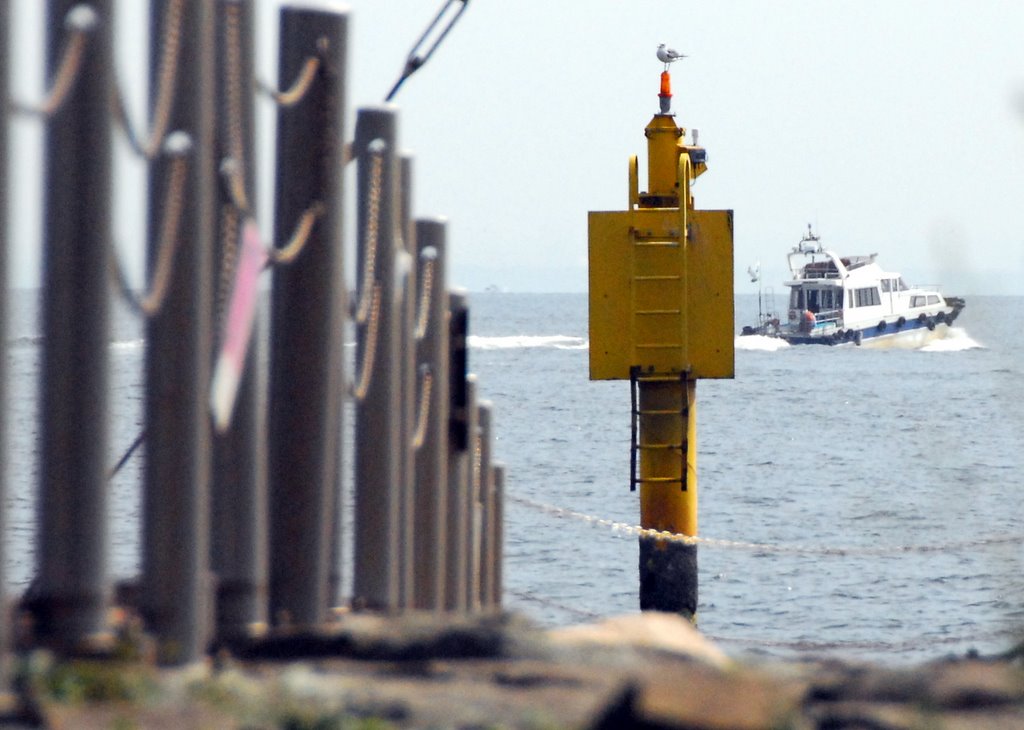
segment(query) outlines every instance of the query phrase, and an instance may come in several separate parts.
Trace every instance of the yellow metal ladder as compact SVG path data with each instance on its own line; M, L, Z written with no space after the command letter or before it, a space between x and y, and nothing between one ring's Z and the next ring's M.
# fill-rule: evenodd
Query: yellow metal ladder
M631 435L630 490L635 491L638 484L678 483L682 492L687 490L686 476L687 472L689 401L684 373L676 375L641 375L637 366L631 369ZM641 453L646 451L651 452L678 451L678 476L655 475L637 476L637 463ZM641 392L646 386L672 384L679 386L674 389L678 394L679 407L641 408ZM667 431L679 435L679 440L669 441L649 440L652 432L656 433Z
M677 373L682 362L686 359L685 325L683 309L685 290L683 246L679 239L633 229L632 233L634 252L632 259L632 283L631 287L633 322L634 363L640 364L644 373Z

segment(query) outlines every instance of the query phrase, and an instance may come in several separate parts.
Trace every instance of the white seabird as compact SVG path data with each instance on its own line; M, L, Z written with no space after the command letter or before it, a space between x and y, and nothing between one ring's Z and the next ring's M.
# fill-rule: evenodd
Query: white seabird
M664 63L667 69L668 65L675 61L686 57L686 54L682 54L671 48L666 48L666 44L662 43L658 45L657 54L658 59Z

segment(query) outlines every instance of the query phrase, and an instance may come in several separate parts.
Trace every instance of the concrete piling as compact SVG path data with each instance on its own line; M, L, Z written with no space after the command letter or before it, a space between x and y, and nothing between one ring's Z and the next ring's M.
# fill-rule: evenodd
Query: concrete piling
M448 460L449 374L448 351L449 334L446 289L446 222L441 219L417 219L416 224L416 239L419 252L419 319L423 327L417 326L417 350L419 397L423 407L422 440L417 444L415 460L415 499L416 529L414 533L414 606L419 609L440 611L445 607L444 597L447 544L447 466Z
M278 108L275 240L282 247L298 221L314 205L322 210L307 239L301 256L274 269L273 282L269 432L270 552L270 605L272 615L288 615L294 626L321 627L333 602L330 585L342 463L341 424L344 376L342 350L346 303L342 245L342 180L344 145L345 76L348 14L310 8L306 5L281 9L279 85L292 84L310 58L319 61L318 70L301 100Z
M148 217L149 277L159 287L158 275L168 277L163 302L147 316L146 385L145 414L147 445L145 452L142 545L142 613L160 648L161 660L171 663L195 662L206 650L211 635L212 587L209 580L210 428L207 406L212 358L212 254L214 233L213 106L213 28L210 4L198 0L184 2L178 27L165 27L168 6L176 0L161 0L151 6L151 34L154 40L151 63L151 107L160 115L160 94L172 95L166 120L151 120L155 135L162 129L176 130L150 164ZM165 39L174 33L181 37L175 83L170 90L160 62ZM164 272L160 269L161 256L174 255L174 265ZM176 179L179 165L184 167L183 180Z
M400 604L400 517L402 428L401 377L397 362L400 345L399 321L403 310L401 293L396 289L400 280L396 227L398 223L397 113L394 107L362 108L357 115L354 150L358 165L358 259L363 275L358 282L360 300L373 301L363 322L356 316L357 342L356 359L360 374L366 376L365 392L357 394L356 407L354 560L353 605L374 610L395 610Z
M97 0L86 7L75 0L50 0L46 10L48 78L55 79L69 35L78 32L86 35L76 74L61 104L51 111L45 123L42 329L44 338L40 406L40 464L38 573L31 602L39 639L68 652L87 651L104 641L109 593L106 556L107 516L106 484L109 302L107 283L111 233L112 185L111 173L112 23L113 1Z

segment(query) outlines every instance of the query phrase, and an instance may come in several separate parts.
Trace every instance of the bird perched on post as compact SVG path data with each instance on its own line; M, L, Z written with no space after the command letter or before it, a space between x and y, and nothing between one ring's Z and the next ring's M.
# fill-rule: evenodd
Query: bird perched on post
M658 59L665 64L665 69L667 70L670 64L675 61L686 57L686 55L678 52L675 50L670 48L666 48L666 44L662 43L658 45L657 54Z

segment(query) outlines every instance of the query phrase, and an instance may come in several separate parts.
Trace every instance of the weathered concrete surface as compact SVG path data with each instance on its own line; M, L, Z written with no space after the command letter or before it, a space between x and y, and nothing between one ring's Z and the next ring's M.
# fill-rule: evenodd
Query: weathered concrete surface
M74 728L316 728L367 727L424 728L680 728L752 730L758 728L1024 728L1024 668L1012 653L999 660L949 659L902 669L828 661L771 663L755 666L732 661L683 620L673 615L648 613L546 633L514 617L494 616L471 619L440 619L423 616L390 618L362 615L342 616L329 633L321 636L279 635L257 644L220 652L208 662L182 671L159 670L145 661L96 665L47 664L34 654L21 700L23 726Z

